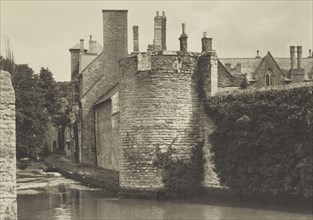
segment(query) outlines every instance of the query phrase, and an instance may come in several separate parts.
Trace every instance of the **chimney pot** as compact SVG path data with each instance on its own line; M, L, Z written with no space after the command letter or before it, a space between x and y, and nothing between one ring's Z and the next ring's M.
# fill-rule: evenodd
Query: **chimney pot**
M207 32L203 32L203 38L206 38L207 36Z
M260 58L259 51L260 50L257 50L257 54L256 58Z
M156 16L159 16L159 11L157 11L156 14Z
M84 39L80 39L80 53L83 54L84 54Z
M231 63L225 63L225 66L227 70L231 71Z
M136 25L134 26L133 27L133 48L134 52L139 52L139 30L138 32L139 27Z
M295 46L290 46L290 53L291 65L291 69L296 69L296 51Z
M87 53L92 54L97 54L97 46L96 48L97 42L92 39L92 35L90 35L89 45L89 49Z
M162 16L165 16L165 11L163 11L162 14Z
M212 50L212 38L207 38L206 36L206 32L204 32L204 34L202 35L204 35L202 39L201 38L202 44L202 52L208 52Z
M182 33L179 39L180 43L180 51L186 52L187 50L187 39L188 37L186 33L186 24L184 23L182 23Z
M303 68L302 65L302 46L297 46L297 62L298 60L297 64L299 65L297 65L298 69L299 70Z
M186 34L186 24L184 23L182 23L182 34Z
M309 51L309 58L312 58L312 52L310 48Z

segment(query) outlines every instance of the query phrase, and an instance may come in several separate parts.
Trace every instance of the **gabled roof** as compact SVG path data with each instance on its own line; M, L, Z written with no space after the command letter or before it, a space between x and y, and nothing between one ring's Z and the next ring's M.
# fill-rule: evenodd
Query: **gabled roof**
M233 76L222 63L218 60L218 87L224 88L225 87L239 87L243 80L244 80L244 76L243 75Z
M94 107L110 99L115 93L119 91L119 83L117 83L111 88L93 105Z
M262 59L258 58L219 58L219 59L224 66L228 63L231 64L232 67L235 67L239 62L241 65L241 72L239 73L236 71L230 71L230 73L234 76L242 75L246 75L247 79L250 80L253 78L253 75L256 69L260 63Z
M96 43L96 54L100 54L103 50L103 48L97 41ZM80 43L76 43L74 46L69 49L70 50L80 50ZM84 49L87 54L88 54L88 50L86 48Z
M255 72L260 63L261 63L262 59L258 58L219 58L219 59L223 65L230 63L232 67L235 67L237 63L241 63L241 73L238 73L241 74L247 74L247 78L251 80L253 79L253 75ZM287 76L290 69L290 58L274 58L273 56L273 58L279 67L282 72L284 76ZM313 58L302 58L302 64L306 74L308 74L309 78L312 78L313 72L312 70L313 66ZM239 75L235 68L230 71L230 73L234 76Z
M287 78L287 74L284 74L280 67L277 63L273 56L272 56L270 52L268 52L266 56L263 57L261 62L256 69L253 76L254 78L256 74L264 63L264 65L269 65L265 63L267 63L271 61L272 61L273 65L274 64L281 74L283 76L286 78Z

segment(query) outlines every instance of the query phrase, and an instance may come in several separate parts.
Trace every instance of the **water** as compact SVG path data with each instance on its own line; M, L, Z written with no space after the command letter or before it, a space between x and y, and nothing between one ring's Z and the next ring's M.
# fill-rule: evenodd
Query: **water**
M40 171L40 164L36 163L32 163L25 169L18 169L17 177L18 185L18 197L17 201L18 207L18 219L66 220L79 219L85 220L102 219L196 219L213 219L217 220L224 219L291 219L305 219L312 220L312 215L308 214L279 211L241 207L234 207L219 205L195 204L180 202L174 202L147 200L123 199L118 199L111 194L99 189L91 188L84 186L77 182L66 178L57 173L47 173ZM18 167L25 168L20 163Z

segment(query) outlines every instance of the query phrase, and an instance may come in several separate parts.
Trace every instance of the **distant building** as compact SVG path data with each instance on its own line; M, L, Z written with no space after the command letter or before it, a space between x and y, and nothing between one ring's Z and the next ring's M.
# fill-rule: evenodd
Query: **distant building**
M242 75L246 76L251 86L257 88L269 86L289 84L290 83L295 83L312 81L313 69L313 60L311 50L309 52L309 56L306 58L302 58L302 46L290 46L290 58L274 58L269 51L262 59L259 55L259 51L257 51L257 56L254 58L223 58L219 59L227 69L233 76L238 76Z
M219 91L230 90L249 87L258 87L278 85L312 80L312 71L313 62L312 55L308 58L302 58L302 48L297 46L297 66L295 56L295 48L291 46L291 58L275 58L269 53L262 59L258 54L256 58L218 58L212 46L212 38L208 38L205 32L201 40L202 52L188 52L188 36L185 29L186 25L182 24L182 33L179 39L180 51L166 51L166 17L164 12L155 16L154 21L154 37L153 44L149 45L147 52L139 52L139 26L133 26L133 38L134 52L128 54L127 29L127 10L103 10L103 47L90 38L88 51L84 47L83 40L71 49L71 68L72 84L69 94L69 113L73 121L66 134L67 154L78 161L89 164L93 164L108 169L119 171L120 179L120 186L122 190L147 190L151 191L162 190L163 186L161 175L162 171L152 165L159 151L164 152L171 151L173 158L189 159L192 147L201 141L205 142L204 151L207 161L205 168L205 180L203 184L207 186L219 185L219 181L213 171L208 135L213 129L214 125L204 112L198 88L201 84L208 96L213 96Z

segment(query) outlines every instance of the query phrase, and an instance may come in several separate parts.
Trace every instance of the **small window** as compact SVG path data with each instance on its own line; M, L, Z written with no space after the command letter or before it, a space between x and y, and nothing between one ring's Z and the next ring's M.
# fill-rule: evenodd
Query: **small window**
M270 69L266 72L265 77L265 85L268 86L274 86L274 82L273 75L271 69Z
M266 74L266 86L269 86L270 84L270 78L269 74Z
M74 93L79 93L79 86L76 84L75 83L74 89Z

